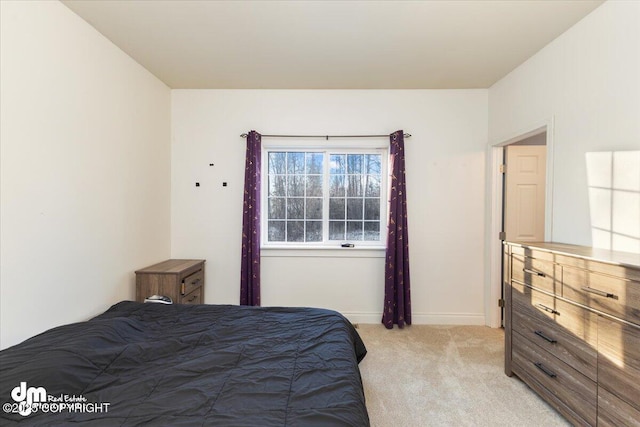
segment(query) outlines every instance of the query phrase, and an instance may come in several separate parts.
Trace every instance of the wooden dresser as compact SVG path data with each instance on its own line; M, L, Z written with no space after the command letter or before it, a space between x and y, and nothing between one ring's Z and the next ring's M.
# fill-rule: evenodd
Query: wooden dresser
M202 304L204 301L204 266L205 260L170 259L163 262L136 271L136 301L143 302L146 297L156 294L170 297L174 303L189 304Z
M608 426L640 426L640 255L555 243L504 243L505 327L505 373L509 376L515 374L575 425Z

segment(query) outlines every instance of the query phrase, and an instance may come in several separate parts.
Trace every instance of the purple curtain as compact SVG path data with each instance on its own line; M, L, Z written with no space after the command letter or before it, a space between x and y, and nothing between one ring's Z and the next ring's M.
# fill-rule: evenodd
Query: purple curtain
M400 130L390 135L390 182L388 230L386 253L385 276L385 295L382 322L386 328L391 329L395 323L401 328L411 324L409 257L405 172L404 132Z
M261 160L261 135L253 130L247 136L243 214L242 248L240 305L260 306L260 212Z

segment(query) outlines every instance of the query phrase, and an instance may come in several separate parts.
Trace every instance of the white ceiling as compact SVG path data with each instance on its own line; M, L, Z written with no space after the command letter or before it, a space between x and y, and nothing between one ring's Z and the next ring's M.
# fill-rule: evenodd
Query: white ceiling
M603 0L532 0L364 1L260 1L124 0L62 0L65 4L171 88L286 89L393 89L488 88L601 4Z

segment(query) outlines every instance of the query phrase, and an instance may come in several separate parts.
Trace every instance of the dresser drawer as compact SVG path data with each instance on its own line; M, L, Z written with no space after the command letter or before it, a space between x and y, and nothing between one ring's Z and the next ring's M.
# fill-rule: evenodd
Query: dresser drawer
M640 411L640 327L636 327L617 322L601 316L598 320L598 384Z
M567 302L531 288L514 283L512 286L512 294L513 304L518 304L531 307L535 310L535 314L540 317L552 320L561 328L577 338L584 340L595 348L597 344L597 329L596 325L598 316L594 313L581 307Z
M564 267L563 272L564 281L562 297L563 297L611 315L622 318L640 325L640 282L628 279L624 276L616 277L571 267Z
M180 303L185 304L202 304L202 296L201 287L198 287L198 288L187 294L181 297Z
M592 426L596 424L597 387L596 383L565 363L550 354L516 332L512 336L512 359L517 375L519 370L525 371L523 376L531 378L540 384L556 398Z
M599 386L598 391L598 427L618 427L622 426L635 427L640 427L640 411L625 402L603 388Z
M562 267L552 262L531 257L512 254L512 279L549 292L557 294L561 292Z
M524 257L524 256L541 260L552 262L554 261L557 255L551 252L529 247L515 246L511 246L511 253L520 256L520 258Z
M597 379L596 363L597 359L597 352L595 348L597 344L597 316L584 309L577 307L566 307L570 304L558 300L554 305L560 314L557 319L564 317L563 322L570 323L568 318L572 318L571 325L583 338L570 329L564 327L555 320L548 317L548 313L530 305L523 299L523 295L518 292L518 299L514 298L512 312L512 329L569 365L573 367L593 381Z
M586 270L611 276L623 277L640 282L640 269L637 267L629 267L622 264L613 264L592 259L588 259L558 254L554 258L556 262L565 266ZM634 255L625 253L626 257ZM640 255L636 258L640 263Z
M204 281L204 270L198 270L198 271L184 278L182 282L181 289L181 294L184 295L189 294L203 285Z

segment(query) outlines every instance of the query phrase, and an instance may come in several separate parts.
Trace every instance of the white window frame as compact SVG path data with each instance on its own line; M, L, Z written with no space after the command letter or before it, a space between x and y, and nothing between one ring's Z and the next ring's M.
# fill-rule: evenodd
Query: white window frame
M389 151L388 146L372 145L364 146L360 144L357 148L352 145L335 145L329 146L297 141L292 143L282 144L263 144L261 158L261 249L343 249L343 244L347 243L355 245L351 249L384 249L386 245L388 213L388 179ZM323 242L268 242L268 160L269 152L284 152L318 152L325 153L325 160L323 164ZM331 154L377 154L381 155L380 210L380 241L349 241L345 240L335 241L328 240L329 228L329 187L330 163L329 159Z

